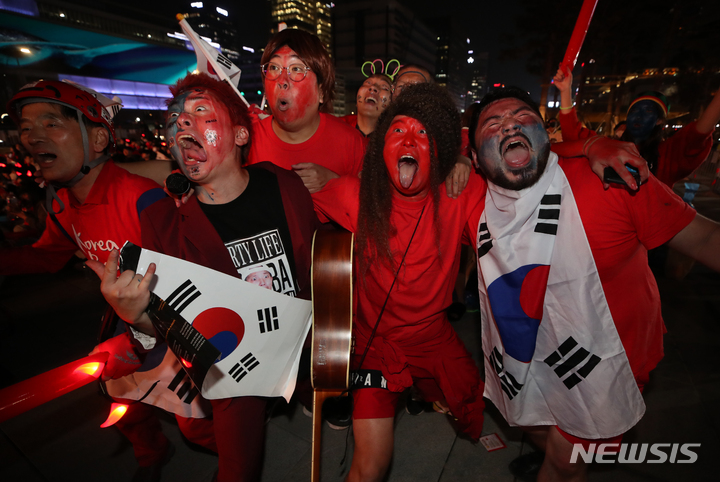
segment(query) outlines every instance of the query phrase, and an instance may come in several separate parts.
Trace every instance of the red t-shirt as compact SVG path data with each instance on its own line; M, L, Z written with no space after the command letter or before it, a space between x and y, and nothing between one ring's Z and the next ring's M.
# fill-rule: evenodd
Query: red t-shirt
M362 160L364 153L364 147L362 137L359 132L344 122L329 114L320 113L320 126L310 139L300 144L292 144L282 141L274 132L272 126L272 116L253 122L252 140L248 164L254 164L264 161L268 161L287 170L291 170L294 164L310 162L318 164L331 170L341 176L348 175L357 176L362 169Z
M139 212L155 201L165 196L163 190L152 180L136 175L116 166L109 160L103 167L83 204L79 204L67 189L59 189L58 194L66 209L56 217L73 241L69 239L48 215L46 222L46 228L39 240L31 246L0 250L0 275L7 274L54 272L60 269L79 248L87 258L105 263L111 249L120 249L126 241L141 245ZM55 201L54 209L59 211L59 205Z
M358 122L357 119L357 114L350 114L338 118L347 124L353 127L356 127Z
M570 183L593 255L613 319L636 378L646 380L649 373L663 357L663 335L666 330L662 319L659 292L654 278L648 266L647 251L663 244L688 225L694 219L696 212L653 176L638 191L633 193L623 188L614 187L605 192L600 181L592 172L587 162L561 159L560 163Z
M433 203L430 195L422 202L395 200L390 221L398 234L390 238L390 248L398 265L416 226L417 230L378 329L378 336L394 341L401 347L415 348L441 333L447 320L444 310L450 305L454 283L459 267L461 241L473 246L480 215L484 207L486 184L480 176L473 174L466 188L456 201L446 195L444 182L439 186L439 231L435 230ZM354 330L358 346L365 346L395 275L395 271L379 261L369 267L364 278L356 280L357 314ZM355 233L357 224L359 192L359 179L337 179L329 182L324 189L328 195L320 202L316 201L316 206L330 218ZM419 224L418 219L424 207L425 209Z
M272 126L272 116L261 120L254 120L253 125L251 146L248 163L253 164L260 162L267 161L287 170L292 170L292 165L300 163L315 163L332 171L342 177L347 176L356 178L362 169L365 144L360 132L332 115L320 113L320 124L317 130L309 140L299 144L292 144L282 141L274 132ZM311 195L315 203L320 198L326 196L326 191L322 190ZM328 221L318 210L319 219L323 222Z

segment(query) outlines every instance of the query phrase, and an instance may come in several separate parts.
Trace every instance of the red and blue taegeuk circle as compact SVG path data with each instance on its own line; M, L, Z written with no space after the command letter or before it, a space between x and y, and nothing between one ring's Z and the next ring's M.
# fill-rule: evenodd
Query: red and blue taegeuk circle
M233 352L243 339L245 331L245 325L243 320L239 314L227 308L221 307L216 307L205 310L196 316L193 322L193 327L201 333L209 342L213 344L221 353L216 363L220 361Z

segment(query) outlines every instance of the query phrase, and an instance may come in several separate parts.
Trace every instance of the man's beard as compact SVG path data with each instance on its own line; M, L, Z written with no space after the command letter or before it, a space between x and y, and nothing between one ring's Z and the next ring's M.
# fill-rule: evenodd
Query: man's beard
M525 167L515 170L504 170L499 166L491 172L487 172L483 169L486 179L499 187L510 190L519 191L534 185L542 176L546 168L550 151L550 144L546 141L538 153L536 162L537 166L534 167L532 162ZM509 179L506 174L508 171L514 175L513 179Z

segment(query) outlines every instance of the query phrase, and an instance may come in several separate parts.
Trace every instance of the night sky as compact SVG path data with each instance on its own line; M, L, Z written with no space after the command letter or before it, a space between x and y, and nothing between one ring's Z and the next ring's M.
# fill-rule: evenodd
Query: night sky
M459 0L444 0L443 5L443 15L451 15L463 20L473 49L477 52L490 52L489 80L491 84L497 82L520 85L529 89L539 98L539 78L526 74L523 60L500 60L500 53L503 43L501 38L505 30L514 29L514 23L506 8L494 2L482 1L470 2ZM243 43L252 46L263 46L268 38L269 20L269 0L221 1L215 3L229 11L231 18L242 19L239 31ZM150 22L157 18L168 18L172 21L175 13L187 13L193 9L189 7L190 2L179 2L171 0L153 0L152 14L147 14L141 19ZM434 16L438 8L438 0L418 0L414 2L403 2L414 10L421 16ZM137 9L137 12L146 12L147 0L128 0L123 3ZM337 0L337 4L344 0ZM81 2L88 0L75 0Z
M514 40L522 39L515 19L529 5L539 5L529 0L516 0L512 2L502 2L486 0L398 0L416 12L421 18L436 17L440 14L438 4L442 4L441 15L454 17L465 30L471 41L470 47L477 52L490 52L488 84L500 83L525 87L538 100L540 92L540 77L527 73L526 66L529 56L515 60L508 59L505 50L513 46ZM705 11L718 9L709 7L714 0L685 0L681 2L673 0L633 0L632 4L640 25L646 12L654 12L656 17L646 22L651 25L646 28L649 50L642 50L641 59L646 63L654 63L653 54L661 51L668 38L666 27L658 25L673 18L673 11L688 13L693 7L677 9L677 5L705 6ZM262 47L268 40L270 0L220 0L206 3L221 6L230 12L230 19L238 21L241 43L253 47ZM533 18L533 26L549 31L554 28L558 39L557 50L563 53L572 30L576 13L574 9L579 10L582 0L557 0L546 5L540 4L545 20ZM136 8L130 15L138 15L140 20L155 23L164 23L172 28L175 12L191 12L190 1L156 0L152 2L152 14L147 11L148 0L124 0L123 5ZM617 34L608 20L612 13L622 15L627 6L622 0L599 0L598 9L589 30L585 51L591 48L593 34L608 32L612 35L618 35L618 41L622 42L622 34ZM570 25L559 24L557 10L570 11ZM70 0L74 3L84 3L97 6L96 0ZM552 61L554 67L563 59L560 52L557 59ZM690 51L697 50L696 46L689 45ZM709 15L720 17L720 13L716 12ZM652 67L656 65L642 65L641 68ZM336 0L337 5L345 0Z

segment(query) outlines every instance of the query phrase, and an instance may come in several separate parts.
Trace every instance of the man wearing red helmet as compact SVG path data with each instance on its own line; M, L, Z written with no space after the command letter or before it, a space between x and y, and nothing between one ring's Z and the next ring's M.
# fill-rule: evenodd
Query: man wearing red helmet
M114 144L113 114L120 110L121 104L80 85L64 81L40 81L23 87L10 101L7 110L18 126L22 143L38 165L47 184L47 202L48 218L45 231L37 242L30 246L0 250L0 275L59 271L79 248L88 259L104 262L112 249L118 249L127 241L140 244L140 211L165 195L154 181L127 172L110 161L108 151ZM167 454L169 442L163 434L153 408L143 403L134 403L116 426L132 443L140 468L137 475L149 475L149 479L159 480L159 469ZM110 351L112 355L102 378L118 378L107 382L108 393L116 397L139 399L126 394L135 383L134 379L126 376L141 367L128 336L123 333L102 343L94 351ZM209 411L200 396L186 404L171 390L160 387L161 401L155 404L178 415L179 421L202 425L207 422L192 422L191 418L203 419Z

